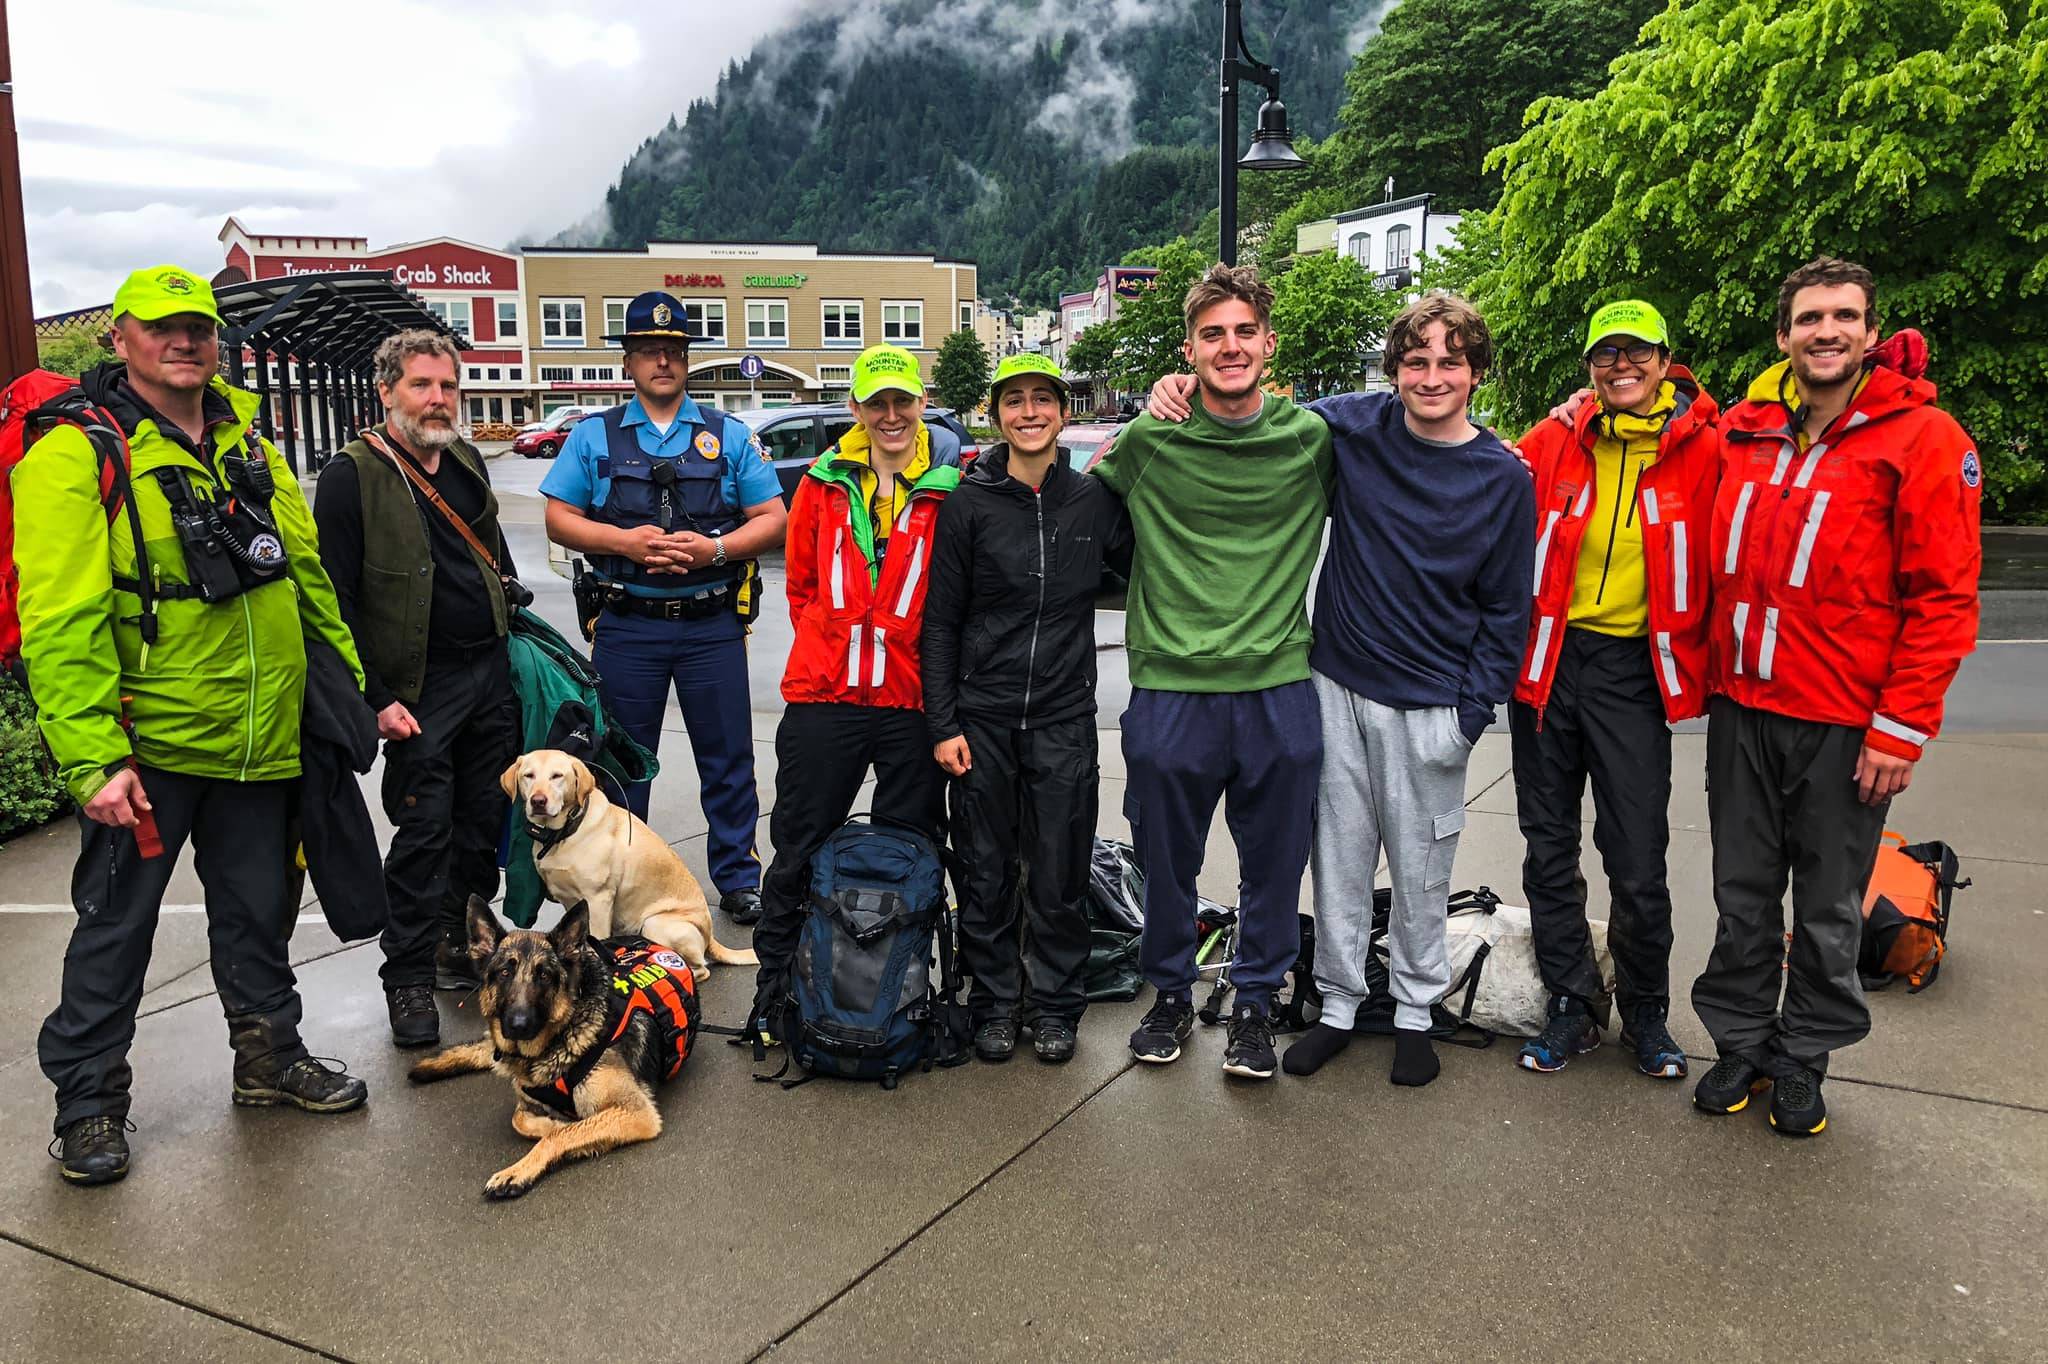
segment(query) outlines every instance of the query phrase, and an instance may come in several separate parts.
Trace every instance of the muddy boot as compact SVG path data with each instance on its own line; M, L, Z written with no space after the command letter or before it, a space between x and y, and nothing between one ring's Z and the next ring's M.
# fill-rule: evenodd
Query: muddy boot
M235 1104L246 1106L291 1105L312 1113L339 1113L357 1108L365 1102L368 1090L364 1082L307 1055L293 1028L276 1026L267 1016L251 1014L229 1017L230 1040L235 1054L232 1098Z

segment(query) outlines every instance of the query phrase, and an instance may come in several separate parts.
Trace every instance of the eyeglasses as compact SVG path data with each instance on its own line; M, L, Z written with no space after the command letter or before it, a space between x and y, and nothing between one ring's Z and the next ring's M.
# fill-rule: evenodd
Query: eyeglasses
M1647 364L1660 348L1650 342L1634 341L1625 346L1605 344L1594 347L1587 355L1588 363L1595 369L1605 369L1613 367L1624 354L1630 362L1637 365Z
M672 365L680 365L687 360L687 348L668 345L637 345L628 349L626 353L630 357L636 356L655 361L665 361Z

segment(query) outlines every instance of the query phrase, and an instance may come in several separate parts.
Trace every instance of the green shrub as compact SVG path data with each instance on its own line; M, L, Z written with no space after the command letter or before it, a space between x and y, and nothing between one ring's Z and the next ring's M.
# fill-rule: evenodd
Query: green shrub
M0 840L43 825L70 804L36 725L34 703L26 690L12 677L0 673Z

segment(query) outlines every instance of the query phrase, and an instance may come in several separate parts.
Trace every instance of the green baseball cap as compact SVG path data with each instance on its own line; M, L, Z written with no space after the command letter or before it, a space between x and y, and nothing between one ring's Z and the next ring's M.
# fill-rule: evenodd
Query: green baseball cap
M125 313L143 321L152 321L184 313L195 313L210 318L217 326L222 323L210 284L204 279L177 266L163 265L135 271L127 277L114 296L112 310L116 318Z
M1649 303L1638 300L1623 300L1608 304L1597 310L1590 321L1583 353L1589 354L1602 337L1618 334L1663 346L1670 345L1668 328L1660 312Z
M1058 366L1046 356L1032 352L1021 352L1003 359L996 370L990 386L990 398L993 403L1003 384L1012 379L1028 376L1040 377L1049 381L1062 396L1070 396L1071 388Z
M860 353L853 368L852 395L856 402L867 402L880 391L892 389L916 396L924 396L924 386L917 359L905 348L880 343Z

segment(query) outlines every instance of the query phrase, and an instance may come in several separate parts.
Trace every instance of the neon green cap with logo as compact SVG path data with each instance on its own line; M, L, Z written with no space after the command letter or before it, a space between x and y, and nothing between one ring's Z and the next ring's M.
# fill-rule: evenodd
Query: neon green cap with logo
M117 318L124 313L142 321L153 321L180 314L193 313L207 317L217 325L222 323L210 284L204 279L176 266L164 265L136 271L127 277L114 296L112 311Z
M1593 316L1589 324L1584 352L1589 354L1602 337L1619 334L1663 346L1669 346L1669 332L1661 313L1649 303L1638 300L1621 300L1601 307Z
M924 396L924 385L916 357L902 347L880 344L868 348L860 354L853 368L852 395L856 402L867 402L880 391L892 389L916 396Z
M1071 395L1071 388L1059 367L1049 358L1034 352L1021 352L1001 360L990 384L990 396L993 403L1002 386L1010 380L1026 376L1047 379L1062 396Z

